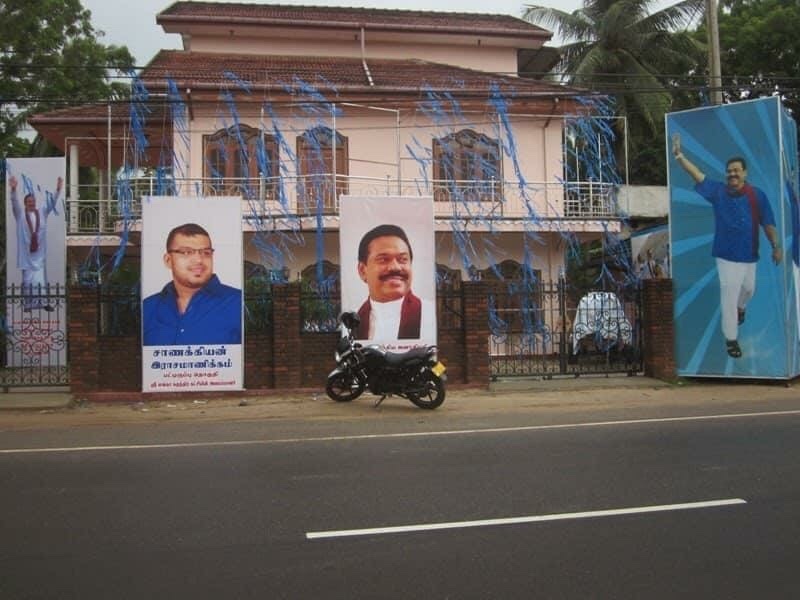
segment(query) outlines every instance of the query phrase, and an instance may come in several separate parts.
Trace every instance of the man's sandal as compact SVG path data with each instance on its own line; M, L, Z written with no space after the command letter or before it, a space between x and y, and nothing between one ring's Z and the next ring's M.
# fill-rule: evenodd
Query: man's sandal
M742 352L737 340L733 340L731 341L726 341L727 352L729 356L734 358L738 358L742 356Z

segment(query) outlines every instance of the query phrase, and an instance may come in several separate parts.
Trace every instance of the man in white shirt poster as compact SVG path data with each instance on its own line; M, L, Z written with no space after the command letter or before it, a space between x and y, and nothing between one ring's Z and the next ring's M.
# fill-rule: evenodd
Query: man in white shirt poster
M343 310L357 310L361 323L354 333L357 340L380 345L389 350L400 351L423 345L436 344L436 308L432 299L435 295L433 225L432 212L432 198L403 198L395 203L380 199L347 197L342 204L342 218Z
M420 338L422 315L422 302L411 290L413 278L413 249L403 229L396 225L384 224L374 228L364 235L359 245L358 268L359 277L369 286L369 297L362 305L358 311L361 322L356 337L379 342Z

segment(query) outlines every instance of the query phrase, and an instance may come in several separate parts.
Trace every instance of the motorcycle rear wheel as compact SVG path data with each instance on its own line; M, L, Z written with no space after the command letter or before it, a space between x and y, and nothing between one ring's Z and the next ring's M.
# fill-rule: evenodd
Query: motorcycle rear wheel
M328 379L326 385L326 392L329 398L338 402L348 402L353 400L362 394L364 390L364 386L356 380L344 373L338 373Z
M435 374L429 372L425 374L424 390L421 394L413 393L408 394L409 400L418 407L425 409L434 409L439 407L445 400L445 385L443 380Z

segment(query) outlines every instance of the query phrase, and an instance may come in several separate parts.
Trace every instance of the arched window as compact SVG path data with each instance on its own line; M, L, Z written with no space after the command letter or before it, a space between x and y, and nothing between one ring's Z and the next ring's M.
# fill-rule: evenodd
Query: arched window
M433 140L433 177L435 181L434 199L438 201L493 201L502 198L502 153L499 141L469 129L465 129L456 133Z
M336 212L338 205L338 196L347 193L349 168L348 138L337 132L335 136L330 128L323 126L318 126L303 133L297 140L297 146L300 210L314 214L321 202L324 212Z
M275 197L279 172L279 162L278 145L274 137L246 125L220 130L203 138L204 152L203 173L206 193L212 195L239 195L249 199L270 199Z

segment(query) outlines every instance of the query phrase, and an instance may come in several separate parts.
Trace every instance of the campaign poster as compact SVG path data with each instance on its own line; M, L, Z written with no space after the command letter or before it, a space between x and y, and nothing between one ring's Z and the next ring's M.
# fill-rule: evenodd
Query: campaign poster
M436 343L435 241L432 197L369 197L343 196L340 200L341 311L354 311L359 315L360 325L354 336L364 344L375 344L396 352Z
M791 294L792 240L786 221L790 190L796 187L796 164L797 146L794 126L777 97L672 113L666 116L668 177L670 198L670 232L674 292L675 358L679 375L754 378L788 378L796 374L796 298Z
M785 255L788 272L786 284L787 295L786 316L786 332L789 349L787 359L789 363L789 376L794 377L800 375L800 176L798 170L798 144L796 123L787 110L783 108L782 113L781 142L781 152L782 166L785 177L783 191Z
M243 389L243 308L242 285L243 280L241 202L239 197L158 197L144 197L142 208L142 384L144 392L210 392Z
M64 188L66 165L64 157L48 158L10 158L6 160L6 304L5 309L6 365L10 367L34 367L63 366L67 364L67 318L64 289L66 274L66 230Z

